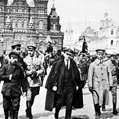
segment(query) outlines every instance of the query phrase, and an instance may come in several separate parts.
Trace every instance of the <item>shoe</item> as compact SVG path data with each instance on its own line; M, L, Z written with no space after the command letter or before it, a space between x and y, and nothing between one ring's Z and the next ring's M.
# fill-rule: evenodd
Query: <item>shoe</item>
M118 111L116 110L114 111L113 112L114 115L118 115Z
M106 109L104 108L102 108L102 111L106 111Z

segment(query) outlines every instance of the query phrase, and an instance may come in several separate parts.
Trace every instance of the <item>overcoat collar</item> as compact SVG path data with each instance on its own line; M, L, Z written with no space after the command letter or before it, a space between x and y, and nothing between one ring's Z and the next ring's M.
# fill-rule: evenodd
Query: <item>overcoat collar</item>
M101 64L104 66L105 66L104 61L105 60L99 60L98 57L95 61L95 63L97 66Z

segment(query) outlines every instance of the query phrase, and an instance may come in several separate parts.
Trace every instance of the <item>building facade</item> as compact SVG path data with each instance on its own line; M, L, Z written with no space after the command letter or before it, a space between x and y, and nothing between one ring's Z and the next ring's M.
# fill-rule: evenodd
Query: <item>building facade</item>
M63 44L64 47L69 47L73 49L74 48L76 48L76 44L74 40L74 35L72 27L70 21L69 21L67 25L67 27L64 33L64 37Z
M98 48L103 48L107 51L106 52L111 54L114 53L119 53L119 26L118 28L115 24L114 26L114 23L112 19L109 19L108 13L104 13L104 17L101 21L101 25L100 26L99 31L96 31L90 27L87 27L84 32L83 32L79 38L78 46L81 50L83 41L82 36L85 35L87 44L88 44L88 49L89 53L94 54L95 54L95 50Z
M44 50L45 50L47 43L46 41L45 41L48 35L50 36L54 44L57 49L62 49L63 45L63 40L64 34L60 30L61 27L59 21L60 23L60 17L57 15L56 10L53 3L53 5L50 15L48 15L47 10L47 8L48 0L34 0L32 5L29 5L26 0L12 0L14 1L10 4L7 4L10 2L7 0L0 0L0 43L1 47L0 51L1 51L5 50L9 52L11 49L11 45L14 43L19 43L21 44L23 49L27 46L27 44L31 42L31 41L35 43L39 49Z

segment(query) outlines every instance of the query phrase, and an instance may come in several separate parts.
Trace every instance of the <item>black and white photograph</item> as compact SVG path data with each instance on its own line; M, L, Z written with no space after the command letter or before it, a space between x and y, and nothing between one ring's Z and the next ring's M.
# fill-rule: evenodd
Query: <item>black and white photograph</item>
M0 0L0 119L119 119L119 12L119 0Z

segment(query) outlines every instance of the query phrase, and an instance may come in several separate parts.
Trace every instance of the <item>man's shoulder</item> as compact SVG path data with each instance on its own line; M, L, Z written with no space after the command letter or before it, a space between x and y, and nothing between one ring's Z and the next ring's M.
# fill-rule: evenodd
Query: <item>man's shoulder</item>
M22 59L25 61L29 60L29 58L31 57L27 56L26 57Z

